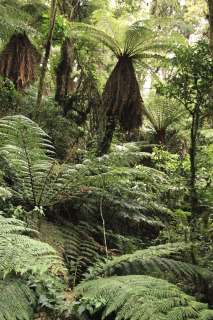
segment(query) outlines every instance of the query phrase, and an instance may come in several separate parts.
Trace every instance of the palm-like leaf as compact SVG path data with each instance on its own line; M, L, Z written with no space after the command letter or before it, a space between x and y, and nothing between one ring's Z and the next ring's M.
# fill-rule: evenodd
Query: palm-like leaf
M169 48L162 36L157 33L150 28L148 22L144 21L138 21L129 26L125 24L122 29L120 26L120 31L118 32L119 25L123 22L118 21L113 27L118 29L114 31L111 21L106 20L108 23L107 28L105 22L104 26L108 31L106 32L91 25L86 24L82 23L71 23L70 28L71 35L75 36L81 36L97 40L102 43L112 51L118 59L121 55L126 55L129 57L134 57L136 58L139 53L147 51L150 55L154 52L164 51ZM124 33L121 35L122 31Z
M141 165L144 159L150 158L150 154L141 151L140 145L131 144L121 147L121 150L113 152L108 156L92 160L85 160L83 164L76 165L60 164L53 158L54 154L54 149L48 136L32 121L22 116L14 116L10 117L6 117L0 120L0 137L2 137L0 145L0 154L4 159L8 167L7 171L10 176L10 190L15 197L25 205L36 206L48 206L60 201L67 199L84 214L85 210L91 214L99 217L99 212L100 200L102 199L104 203L104 210L110 209L110 214L116 213L115 218L121 221L129 221L129 224L151 226L155 230L159 229L167 221L171 219L172 213L165 205L162 199L162 194L167 192L171 185L168 180L168 176L158 170ZM110 218L107 216L108 223L110 223Z
M177 0L158 0L156 1L152 1L151 8L151 13L155 16L160 17L164 17L171 16L174 14L178 13L180 10L180 2Z
M102 43L112 51L115 55L115 56L119 56L122 54L121 49L118 42L111 36L109 35L105 32L96 28L94 26L82 23L72 23L70 27L70 31L72 36L79 36L79 34L83 37L94 39Z
M129 254L123 255L119 257L114 257L113 259L101 264L97 265L97 268L91 269L90 275L88 275L88 279L93 279L97 277L107 277L117 275L140 274L140 268L140 261L142 263L154 258L172 258L177 260L181 260L181 257L185 254L190 252L192 247L192 243L183 243L179 242L177 243L169 243L164 245L152 246L147 249L135 251L133 254Z
M35 205L40 205L41 203L40 199L42 190L47 182L46 178L51 172L53 161L52 157L54 154L54 150L48 137L40 127L28 118L21 116L11 116L0 119L0 133L1 139L0 148L0 152L3 157L8 163L9 166L15 177L16 182L15 191L16 195L23 198L26 201L31 202Z
M151 29L147 22L147 26L146 27L146 22L141 21L137 21L137 22L130 26L125 35L124 53L125 52L126 53L137 60L140 56L140 54L142 59L142 53L143 54L147 54L147 56L153 56L151 57L155 58L154 53L165 52L166 48L168 50L169 47L167 38L167 44L165 41L165 37L163 38L161 34L157 34L157 32ZM158 56L163 58L163 56L158 55ZM146 57L145 55L143 58L145 59Z
M92 160L85 160L81 166L80 171L88 174L84 179L84 185L89 189L83 193L81 199L86 203L87 209L92 214L98 211L100 203L100 199L103 199L104 205L104 210L109 211L105 218L111 225L111 220L127 221L129 225L135 224L140 225L150 225L153 229L162 227L163 223L171 219L172 213L162 202L162 194L159 196L159 191L163 192L171 187L167 175L153 168L147 167L139 164L145 159L150 158L150 154L141 151L140 146L130 143L123 146L117 146L116 150L105 156ZM79 210L83 209L82 205ZM89 208L91 204L92 208Z
M178 285L192 295L195 292L200 295L208 293L211 294L211 284L213 280L213 273L196 265L189 263L183 262L185 257L190 255L192 248L192 243L180 243L174 243L150 247L147 249L137 251L132 254L128 254L118 257L116 257L103 263L98 264L90 270L90 274L88 275L88 279L95 279L98 277L125 276L130 275L147 275L163 279Z
M47 275L54 280L54 284L57 290L56 282L63 286L64 284L63 280L66 274L66 271L62 259L56 251L49 245L36 239L38 236L38 232L28 228L24 222L13 218L6 218L2 215L0 215L0 288L1 292L0 299L0 320L31 320L33 317L33 312L38 302L38 294L40 297L41 293L36 287L39 282L40 286L40 291L43 284L44 286L42 294L48 294L49 287L45 286ZM32 290L29 288L32 286Z

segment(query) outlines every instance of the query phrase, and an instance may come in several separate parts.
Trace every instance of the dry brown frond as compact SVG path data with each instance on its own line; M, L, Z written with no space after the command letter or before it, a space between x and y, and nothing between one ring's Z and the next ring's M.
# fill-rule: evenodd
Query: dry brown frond
M28 85L35 80L36 74L35 70L40 60L40 56L38 52L35 47L34 47L25 33L16 33L12 35L12 36L2 52L0 56L0 74L4 77L6 77L13 81L18 90L24 89Z
M138 128L142 125L142 119L143 101L141 97L139 88L131 58L127 56L123 55L119 59L106 84L103 95L103 107L107 117L113 117L118 119L121 126L124 130L129 131L133 129Z

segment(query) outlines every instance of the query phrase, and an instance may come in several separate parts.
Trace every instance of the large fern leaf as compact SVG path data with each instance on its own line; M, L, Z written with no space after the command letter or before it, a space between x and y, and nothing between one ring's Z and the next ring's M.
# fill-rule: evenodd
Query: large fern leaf
M54 158L54 149L49 138L39 126L28 118L21 116L11 116L0 119L0 154L7 163L11 177L13 194L20 201L35 206L47 206L67 198L72 198L75 194L75 203L91 212L95 212L100 205L100 199L103 199L104 206L103 210L107 210L108 206L117 211L116 218L143 224L153 225L162 227L164 221L171 216L171 211L162 204L160 204L162 191L169 187L168 182L168 177L164 174L157 170L140 165L136 165L148 157L147 153L141 152L140 148L130 144L122 148L118 158L115 152L105 157L85 161L80 165L59 164ZM161 192L159 192L159 185L161 185Z
M102 246L94 239L94 235L96 232L95 228L85 222L81 221L76 225L72 224L67 221L63 221L63 224L54 225L51 223L43 222L40 230L42 235L43 239L47 241L57 249L63 257L67 268L69 273L69 282L71 287L73 287L79 283L79 281L83 279L85 273L90 266L94 265L94 263L101 259L101 256L104 250Z
M158 35L151 27L150 29L151 24L146 21L137 21L131 25L126 20L118 19L110 17L104 17L104 23L99 23L100 29L94 26L83 23L72 23L70 26L70 32L72 36L85 37L88 39L94 39L103 44L113 52L117 58L122 55L127 55L132 58L138 59L157 58L153 53L165 50L165 48L168 48L168 43L163 42L162 36L158 32ZM158 58L163 58L159 53ZM106 32L102 30L104 28ZM144 55L146 52L146 56Z
M213 320L213 310L208 310L207 305L198 302L193 298L187 295L175 286L164 280L154 278L147 276L133 275L135 276L110 277L112 278L94 280L81 284L76 290L76 294L80 301L75 306L76 313L81 315L81 319L85 319L89 314L89 319L96 317L99 319L109 319L111 315L115 320L178 320L188 320L192 319L203 320Z
M165 258L176 259L177 261L182 260L184 255L190 256L190 253L192 245L191 243L185 243L179 242L177 243L169 243L164 245L152 246L146 249L138 250L131 254L127 254L116 257L101 264L98 264L96 268L91 269L91 273L88 277L88 279L93 279L100 276L103 277L107 277L115 275L143 274L146 262L147 262L154 258ZM152 271L149 269L150 273ZM155 267L157 268L157 264Z
M108 156L91 160L86 160L81 164L74 165L60 164L54 159L54 149L49 138L45 133L37 124L23 116L11 116L0 119L0 154L4 159L8 167L6 171L10 172L10 177L12 182L10 186L13 191L13 195L20 201L31 206L48 206L64 199L73 199L74 205L81 208L77 210L89 212L97 217L100 217L100 202L103 203L103 211L109 212L106 218L109 222L113 220L110 215L117 221L124 221L134 225L136 229L140 225L146 225L155 226L155 230L159 230L168 219L171 219L171 212L162 201L162 194L170 189L170 184L167 176L163 173L155 169L142 165L143 159L150 159L150 155L141 151L140 146L130 144L120 147L120 152L113 152Z
M25 117L20 115L10 116L0 119L0 135L1 139L0 146L0 154L4 159L8 165L13 183L12 187L14 194L20 201L36 206L48 205L62 197L72 189L73 184L78 185L79 181L79 177L75 177L74 173L78 174L78 172L68 165L60 165L54 158L54 148L48 136L36 123Z
M0 289L1 293L0 298L0 320L32 320L33 316L33 307L35 307L35 296L32 290L25 284L21 280L14 278L9 278L0 281Z
M128 144L123 146L118 146L115 151L100 158L90 160L88 159L78 166L79 173L82 172L85 176L84 184L85 188L81 198L75 205L79 204L80 210L86 210L95 213L100 206L101 198L103 201L103 211L108 213L105 217L106 221L110 220L120 224L123 220L130 225L151 225L157 228L162 227L164 222L170 220L173 213L162 202L162 195L171 185L167 175L153 168L148 167L141 164L144 159L149 159L152 157L140 150L140 146L132 144ZM96 212L96 217L99 215Z
M65 271L62 261L57 253L51 246L36 239L31 238L29 235L35 234L36 232L26 227L25 223L16 219L10 218L12 219L6 218L0 215L0 271L1 275L6 275L13 272L22 274L30 271L34 273L40 273L49 271L56 274L59 272L64 273Z
M190 261L192 254L192 245L189 243L183 243L179 242L151 247L147 249L137 251L132 254L123 255L119 257L115 257L111 260L100 263L91 268L87 278L90 279L95 279L98 277L125 276L130 275L147 275L166 280L179 286L188 293L198 296L199 298L211 303L210 295L213 293L212 289L213 279L213 273L189 262L183 262L189 260Z
M45 133L39 126L29 119L23 116L9 116L0 120L0 134L1 138L0 149L1 154L7 162L11 171L15 178L15 183L14 190L16 195L26 201L35 203L33 205L39 205L41 196L42 188L44 188L48 173L51 172L52 164L51 157L53 153L53 148L49 139Z

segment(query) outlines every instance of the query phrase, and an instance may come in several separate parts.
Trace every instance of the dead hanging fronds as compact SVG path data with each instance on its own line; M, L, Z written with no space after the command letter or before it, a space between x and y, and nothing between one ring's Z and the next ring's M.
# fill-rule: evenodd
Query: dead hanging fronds
M14 33L5 47L0 56L0 74L4 77L6 77L13 81L17 89L19 90L23 89L36 79L36 68L40 60L40 56L38 52L35 47L34 47L25 33Z
M131 57L123 55L119 57L118 61L109 78L107 82L103 93L102 106L102 112L103 116L102 127L103 134L98 149L98 155L102 155L108 152L116 125L117 122L119 122L121 128L124 130L129 132L140 127L142 124L143 106L144 106L136 76Z
M126 55L122 55L119 59L106 84L103 94L103 110L106 114L106 117L113 117L119 121L120 125L125 131L129 131L138 128L142 125L142 119L143 101L141 97L140 92L139 86L136 78L135 71L133 66L132 59Z

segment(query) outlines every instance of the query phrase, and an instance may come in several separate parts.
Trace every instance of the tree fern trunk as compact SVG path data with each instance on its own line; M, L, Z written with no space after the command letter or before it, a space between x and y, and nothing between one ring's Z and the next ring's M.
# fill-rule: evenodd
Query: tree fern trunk
M166 131L164 128L159 130L156 132L156 143L161 145L165 145L166 137Z
M60 103L59 104L63 105L65 101L65 99L69 93L72 93L72 85L70 77L72 71L74 60L74 52L72 43L70 39L66 38L63 43L61 49L61 59L57 67L56 76L56 89L55 100Z
M105 154L109 151L112 140L116 125L116 120L114 116L112 115L108 117L105 129L105 131L103 126L99 131L104 130L104 133L101 138L98 146L97 155L100 156L104 155Z

